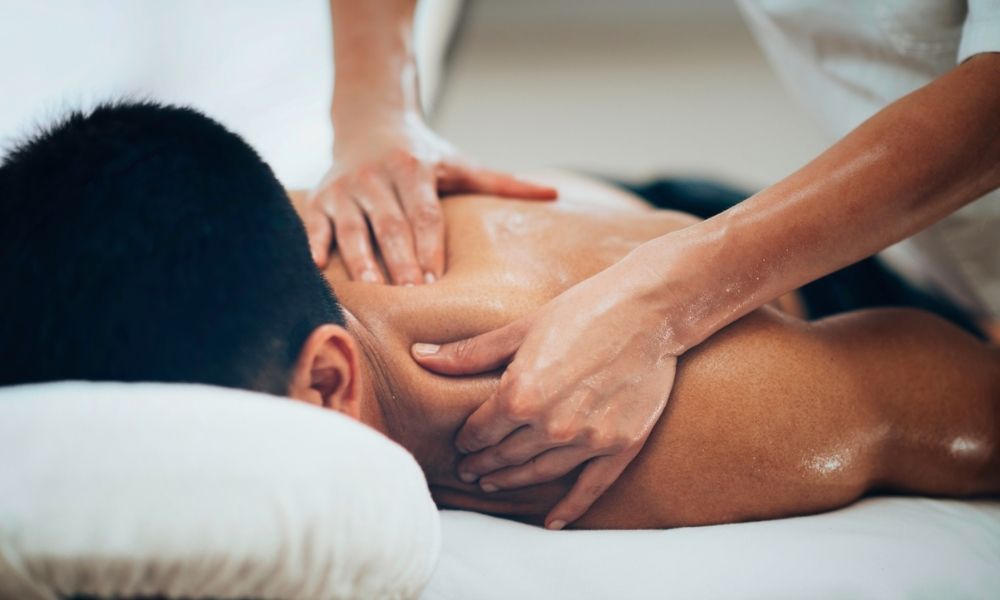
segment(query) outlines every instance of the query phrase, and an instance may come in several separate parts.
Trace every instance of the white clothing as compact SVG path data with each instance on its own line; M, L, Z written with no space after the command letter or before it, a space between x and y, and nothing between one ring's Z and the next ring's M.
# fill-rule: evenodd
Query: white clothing
M331 163L333 138L329 114L334 72L329 8L326 0L111 0L6 0L0 10L0 88L0 156L19 140L73 108L89 107L103 100L132 97L194 106L238 133L259 152L287 188L306 188L316 185ZM432 101L448 39L460 7L457 0L424 0L415 14L415 47L425 108Z
M809 107L834 139L839 139L891 102L915 90L978 53L1000 51L1000 0L740 0L740 5L754 33L784 82ZM976 315L1000 318L1000 246L995 239L1000 233L1000 191L995 191L953 214L923 232L886 250L881 256L896 271L916 285L944 295Z

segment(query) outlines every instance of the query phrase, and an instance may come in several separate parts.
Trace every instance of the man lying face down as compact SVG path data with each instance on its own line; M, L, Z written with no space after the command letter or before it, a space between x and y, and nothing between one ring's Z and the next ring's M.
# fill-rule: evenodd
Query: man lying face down
M0 166L0 336L3 346L0 385L67 379L192 382L263 391L344 412L395 439L416 455L440 504L538 521L567 490L576 473L547 472L544 455L531 464L536 472L556 480L521 489L509 470L490 477L501 490L489 493L457 479L453 436L468 415L494 391L500 375L446 378L421 369L408 352L414 341L443 342L491 330L531 311L573 284L609 266L643 241L691 223L689 215L651 209L623 193L588 182L570 182L558 204L542 205L473 197L445 201L448 236L448 272L436 283L413 288L350 282L337 259L326 272L341 302L311 260L304 231L290 200L267 166L241 139L193 110L139 103L111 105L70 117L15 149ZM948 496L968 496L1000 493L1000 353L936 317L910 310L863 311L809 323L771 309L750 314L683 356L666 411L639 456L617 482L575 526L590 528L645 528L718 523L806 514L842 506L873 490Z

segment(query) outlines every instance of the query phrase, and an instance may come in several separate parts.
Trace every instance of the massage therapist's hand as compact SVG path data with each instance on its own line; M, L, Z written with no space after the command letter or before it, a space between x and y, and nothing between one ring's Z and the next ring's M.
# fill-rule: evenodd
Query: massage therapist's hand
M375 260L375 243L381 252L392 283L403 284L431 283L443 275L445 260L445 226L438 195L442 192L491 194L529 199L553 199L556 195L556 189L524 182L512 176L475 166L459 155L451 145L432 131L417 113L369 112L351 114L351 118L335 123L336 135L333 165L306 202L305 221L314 260L322 267L328 259L331 243L334 237L351 279L369 282L383 282L383 276ZM374 235L374 245L369 233L369 224Z
M653 271L632 258L635 252L623 261L569 289L533 314L498 330L443 346L415 344L412 354L422 366L439 373L455 375L489 371L509 363L494 394L470 416L456 438L457 449L468 454L458 465L459 476L468 483L477 479L483 491L522 487L556 479L586 463L571 491L548 513L546 527L558 529L582 516L615 481L641 449L665 407L674 381L677 349L662 314Z

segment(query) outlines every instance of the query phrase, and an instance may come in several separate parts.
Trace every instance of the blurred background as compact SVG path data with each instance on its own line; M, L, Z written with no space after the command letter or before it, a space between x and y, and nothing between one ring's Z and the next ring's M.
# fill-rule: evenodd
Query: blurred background
M486 165L519 170L559 165L623 177L673 174L710 176L755 189L785 176L827 145L817 126L785 91L763 58L732 0L423 0L417 16L417 47L430 121L439 132ZM332 140L328 114L332 81L329 18L327 0L46 0L0 0L0 107L0 150L70 108L125 95L195 105L240 133L263 154L287 187L312 187L329 165Z
M785 90L766 62L733 0L468 0L463 8L432 122L439 132L487 165L519 169L543 165L560 165L626 177L674 174L711 176L756 189L787 175L820 152L828 143L817 125Z

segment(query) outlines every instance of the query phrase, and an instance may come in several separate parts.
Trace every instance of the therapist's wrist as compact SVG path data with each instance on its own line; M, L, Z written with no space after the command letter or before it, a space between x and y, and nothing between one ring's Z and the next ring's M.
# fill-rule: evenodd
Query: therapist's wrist
M411 147L428 128L421 114L414 110L396 107L359 107L350 111L346 110L335 114L332 121L335 133L334 140L334 153L335 157L340 149L349 148L351 152L362 149L366 152L370 152L391 147Z
M614 282L615 290L626 298L623 304L630 310L642 311L653 316L657 323L663 353L679 356L699 341L700 333L697 322L692 320L688 307L692 294L688 291L698 285L691 278L681 249L671 244L654 240L638 247L602 274Z
M629 279L630 294L662 320L665 342L672 354L679 355L700 343L733 320L742 302L739 286L733 283L726 271L719 263L721 259L717 248L689 231L681 230L647 242L635 249L622 261L632 275Z
M348 86L338 82L335 88L331 105L331 118L335 124L345 125L344 121L357 118L360 114L370 114L389 118L402 117L413 114L423 116L419 98L419 88L414 74L413 81L397 80L361 82L352 82Z
M381 128L401 128L416 121L423 123L424 119L422 108L420 104L417 82L407 83L397 81L368 88L363 86L335 91L330 114L331 122L336 132L376 127ZM411 89L403 90L404 85Z

